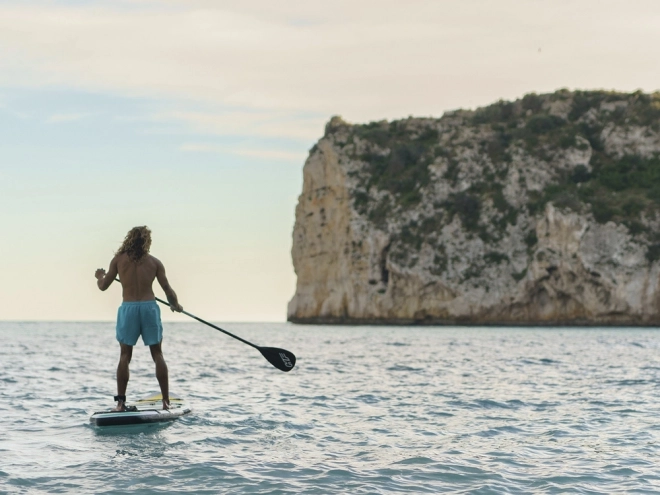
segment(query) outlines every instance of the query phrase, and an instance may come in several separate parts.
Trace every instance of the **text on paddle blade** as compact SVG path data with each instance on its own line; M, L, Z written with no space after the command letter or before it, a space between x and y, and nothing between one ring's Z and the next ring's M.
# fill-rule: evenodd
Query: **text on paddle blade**
M283 353L279 353L279 355L282 360L282 361L286 367L290 368L294 367L293 366L289 358Z

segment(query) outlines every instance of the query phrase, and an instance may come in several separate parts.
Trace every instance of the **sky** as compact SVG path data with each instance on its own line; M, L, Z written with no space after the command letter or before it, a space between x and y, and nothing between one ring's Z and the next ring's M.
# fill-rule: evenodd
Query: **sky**
M152 253L161 260L185 310L210 321L285 321L287 303L295 292L295 276L290 255L296 203L302 187L302 170L308 151L323 134L324 124L335 114L355 123L419 116L439 117L447 110L478 107L502 99L514 99L531 92L543 93L563 89L660 90L660 2L653 0L291 0L276 2L268 0L0 0L0 320L113 321L122 295L116 283L103 293L96 288L95 269L106 268L130 227L147 224L153 231ZM188 317L166 313L164 320L183 321Z

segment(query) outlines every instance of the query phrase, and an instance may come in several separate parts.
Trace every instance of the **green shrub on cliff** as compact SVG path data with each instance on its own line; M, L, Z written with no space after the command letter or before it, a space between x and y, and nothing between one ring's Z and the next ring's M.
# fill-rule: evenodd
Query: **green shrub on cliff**
M363 161L367 164L368 179L365 185L366 190L372 187L392 193L403 207L411 207L418 203L421 199L420 189L427 185L430 179L428 167L434 157L434 149L438 142L438 132L434 129L427 129L419 135L409 129L403 124L394 122L390 123L374 123L363 126L357 126L355 134L372 145L368 150L359 157Z
M660 157L645 158L628 155L616 159L595 151L592 163L593 170L589 173L585 166L579 166L569 173L558 174L557 181L547 187L541 193L531 193L528 208L533 215L539 213L548 202L552 202L555 206L581 212L586 208L590 209L596 220L600 223L612 221L629 225L633 234L642 232L639 222L641 214L660 211Z
M441 163L444 167L443 179L452 189L447 197L434 206L435 215L432 222L419 221L413 245L429 233L420 232L421 224L438 231L458 216L464 229L479 236L485 243L498 240L510 225L515 225L520 211L509 204L503 192L513 160L526 155L553 177L543 190L526 190L527 213L538 216L550 201L558 208L592 213L598 222L614 221L626 225L632 234L649 234L648 222L643 219L660 213L660 156L620 155L607 151L604 140L615 126L645 126L657 132L660 125L660 93L644 94L640 92L627 94L605 91L561 91L545 95L530 94L514 102L500 101L472 112L462 111L449 114L436 124L430 119L416 119L351 126L351 133L359 144L360 155L355 157L364 164L354 198L355 208L384 228L393 212L417 208L431 182L430 164ZM590 149L589 166L566 167L564 160L572 149L583 153ZM391 199L374 200L377 191L388 191ZM475 165L482 168L482 179L474 179ZM402 239L410 244L410 232L402 233ZM440 125L445 118L453 120L449 127ZM650 249L649 256L656 256L656 251ZM471 181L465 190L466 180Z

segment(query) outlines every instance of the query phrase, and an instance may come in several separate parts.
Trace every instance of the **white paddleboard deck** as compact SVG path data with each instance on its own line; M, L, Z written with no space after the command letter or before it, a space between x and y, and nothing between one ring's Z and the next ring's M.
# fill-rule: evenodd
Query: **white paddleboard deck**
M120 412L111 410L96 412L90 417L90 422L97 426L110 426L143 425L171 421L191 412L193 410L180 398L170 394L170 410L162 410L162 394L156 394L126 405L129 407L134 405L137 410L123 411Z

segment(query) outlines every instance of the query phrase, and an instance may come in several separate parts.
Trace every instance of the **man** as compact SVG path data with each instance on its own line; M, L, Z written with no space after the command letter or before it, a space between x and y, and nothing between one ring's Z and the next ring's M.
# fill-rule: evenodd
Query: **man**
M105 291L119 275L123 291L123 302L118 311L116 330L116 337L120 344L120 358L117 370L117 404L116 411L126 411L126 391L129 378L129 364L131 360L133 347L141 334L144 345L149 345L162 395L163 409L169 409L169 396L168 369L161 350L162 334L162 326L159 308L152 287L153 282L156 278L167 297L171 310L180 312L184 309L179 303L176 294L169 284L163 264L149 253L151 242L151 231L145 226L132 228L111 262L107 273L102 269L97 269L95 274L99 289Z

